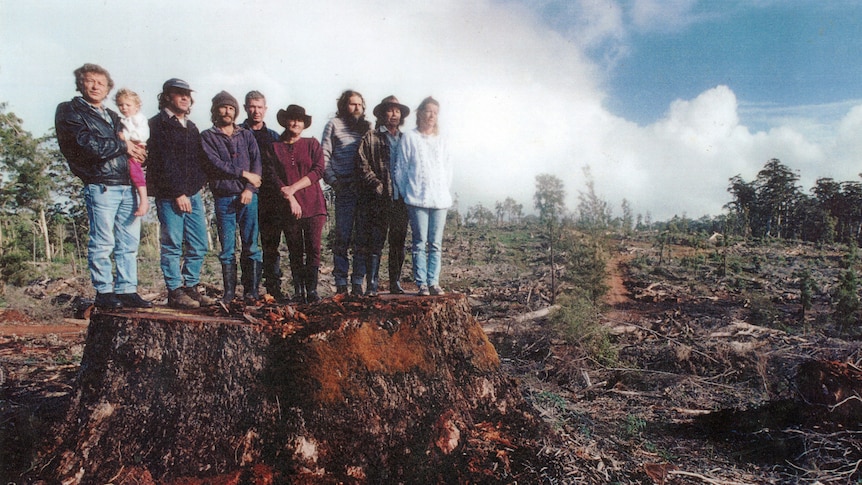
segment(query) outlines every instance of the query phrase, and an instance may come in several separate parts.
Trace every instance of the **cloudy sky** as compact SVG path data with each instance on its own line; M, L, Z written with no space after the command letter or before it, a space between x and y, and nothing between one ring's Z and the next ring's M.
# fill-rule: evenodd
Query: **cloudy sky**
M364 93L369 110L389 93L414 108L428 94L441 101L441 124L457 160L455 189L462 212L478 202L492 209L495 202L512 196L532 213L535 175L548 172L564 180L570 209L576 208L578 191L584 191L584 167L589 166L598 195L609 202L618 216L623 198L639 213L660 220L683 214L693 218L720 214L729 200L728 179L738 174L750 181L771 157L798 171L805 191L820 177L857 181L862 168L862 2L852 0L453 0L418 1L341 0L123 1L115 0L0 0L0 97L35 136L51 129L55 105L76 95L72 71L86 61L101 64L110 71L118 87L128 87L142 94L146 114L153 115L160 86L169 77L185 78L196 91L192 119L205 129L212 96L223 88L239 98L253 88L268 96L268 123L276 129L275 112L291 103L304 105L314 120L306 135L319 137L341 91L351 88Z

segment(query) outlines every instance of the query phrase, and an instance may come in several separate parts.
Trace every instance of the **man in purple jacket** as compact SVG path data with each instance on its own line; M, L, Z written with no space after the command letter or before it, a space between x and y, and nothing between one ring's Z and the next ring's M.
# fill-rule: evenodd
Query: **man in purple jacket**
M236 233L239 228L241 243L240 263L242 270L242 282L245 301L250 303L259 298L258 288L261 275L261 254L257 242L259 234L258 219L258 188L261 183L261 158L259 148L253 132L234 123L239 110L238 100L224 90L212 98L211 117L214 126L201 134L203 149L207 157L206 169L210 187L214 197L219 239L222 247L219 257L221 263L224 286L223 302L228 303L234 299L237 281L236 244Z

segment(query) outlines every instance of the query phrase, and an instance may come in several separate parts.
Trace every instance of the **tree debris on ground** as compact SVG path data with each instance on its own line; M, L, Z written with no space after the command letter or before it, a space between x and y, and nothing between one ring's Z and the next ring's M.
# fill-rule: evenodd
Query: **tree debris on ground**
M862 352L860 327L839 322L834 316L843 274L851 267L859 273L860 263L846 247L770 241L746 242L728 240L696 246L653 243L655 238L639 237L613 240L608 267L608 297L595 318L608 333L616 352L613 359L602 358L557 333L549 307L551 290L546 238L526 232L505 236L495 231L474 231L461 227L456 240L447 239L443 283L465 295L471 311L485 329L500 358L502 370L515 380L534 413L553 429L557 439L546 442L541 450L559 465L542 471L539 483L665 483L669 484L738 483L855 483L862 478L862 432L858 421L859 390L856 378ZM33 436L45 435L71 401L76 366L81 357L83 333L56 336L6 336L0 343L0 357L7 376L0 405L0 447L13 451L0 457L0 476L5 482L24 483L37 451ZM512 437L497 434L492 419L471 431L499 447ZM272 316L249 310L249 324L265 326ZM273 335L300 330L273 324ZM804 279L810 279L810 307L802 288ZM292 310L312 319L313 311L297 307Z

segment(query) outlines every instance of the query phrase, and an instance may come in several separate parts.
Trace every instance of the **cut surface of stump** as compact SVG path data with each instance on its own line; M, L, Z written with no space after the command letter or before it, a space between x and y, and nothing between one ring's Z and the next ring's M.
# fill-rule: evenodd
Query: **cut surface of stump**
M95 313L90 322L75 398L53 448L44 455L46 475L68 483L496 483L535 481L537 470L548 467L549 459L540 452L548 433L521 396L516 384L499 370L499 358L460 294L427 298L399 297L326 300L316 305L231 308L233 316L169 311Z

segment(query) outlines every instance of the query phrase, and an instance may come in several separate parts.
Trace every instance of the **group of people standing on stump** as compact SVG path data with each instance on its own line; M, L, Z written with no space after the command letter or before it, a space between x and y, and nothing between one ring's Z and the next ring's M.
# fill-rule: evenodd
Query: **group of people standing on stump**
M114 98L122 117L103 105L114 84L108 72L97 64L86 64L75 71L76 87L81 95L59 105L54 119L59 146L73 173L82 180L89 224L88 265L96 293L97 308L150 308L152 304L137 293L137 252L140 239L140 217L146 214L152 196L160 225L160 263L168 293L168 305L177 308L196 308L217 303L200 289L201 269L208 249L203 190L208 184L214 199L224 289L223 302L235 299L239 273L246 302L258 300L261 279L269 295L284 301L279 245L284 234L294 286L293 302L317 302L322 233L327 215L320 179L332 187L335 197L334 275L337 293L376 296L379 291L379 269L383 247L389 242L389 292L404 293L400 280L408 222L412 232L413 277L419 295L443 295L439 282L443 230L451 200L452 165L446 146L438 134L439 102L428 96L417 108L415 130L400 131L411 110L392 95L385 98L373 110L377 122L373 128L365 118L365 101L358 92L346 90L337 101L337 115L326 124L321 141L301 134L312 125L312 117L299 105L292 104L276 113L278 122L285 130L281 135L265 125L266 98L255 90L245 96L246 121L238 125L239 102L224 90L213 96L210 113L213 126L201 132L188 117L194 102L190 85L177 77L165 81L158 96L159 112L148 120L140 113L141 99L131 90L121 89ZM348 279L351 246L353 250L353 270ZM239 266L236 259L237 232L240 240Z

